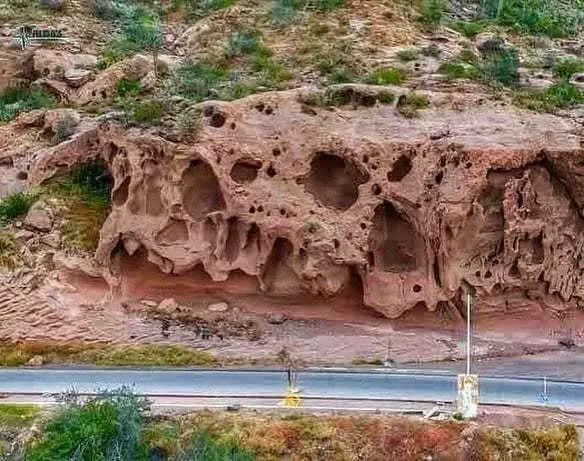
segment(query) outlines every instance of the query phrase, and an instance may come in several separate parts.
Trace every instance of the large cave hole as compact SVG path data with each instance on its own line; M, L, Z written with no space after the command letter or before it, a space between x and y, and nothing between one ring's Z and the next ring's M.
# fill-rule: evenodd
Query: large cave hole
M247 232L246 241L244 246L244 250L251 249L259 252L261 249L261 235L259 227L256 223L252 223Z
M369 180L369 174L360 170L354 163L336 155L328 154L330 153L319 152L314 157L311 163L310 172L304 182L306 190L313 195L321 203L326 206L342 210L346 210L350 207L357 201L359 192L358 187Z
M423 240L412 223L405 217L389 202L386 201L376 207L372 229L369 235L369 244L374 265L387 272L407 272L415 270L420 266L424 253L424 245Z
M202 220L209 213L225 209L225 201L219 183L215 174L211 167L205 162L201 160L194 160L184 172L182 178L182 194L185 211L195 220Z
M164 207L162 199L162 173L157 169L145 179L146 187L146 214L153 216L159 216L163 211Z
M287 239L279 236L274 243L269 257L263 271L262 277L265 284L265 288L269 293L286 296L296 295L304 291L301 283L293 268L293 244Z
M392 167L391 171L388 172L387 177L390 182L397 182L401 181L408 175L412 168L412 162L410 158L405 155L401 155L394 163Z
M246 158L238 160L233 166L230 173L231 178L236 182L240 184L248 184L252 182L256 179L258 174L258 170L262 167L262 163L260 161Z

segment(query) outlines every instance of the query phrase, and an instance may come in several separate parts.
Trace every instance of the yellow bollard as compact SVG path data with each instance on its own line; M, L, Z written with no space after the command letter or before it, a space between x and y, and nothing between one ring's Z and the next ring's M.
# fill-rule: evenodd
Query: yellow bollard
M299 390L295 389L289 387L287 390L282 403L284 407L295 408L299 408L301 401Z

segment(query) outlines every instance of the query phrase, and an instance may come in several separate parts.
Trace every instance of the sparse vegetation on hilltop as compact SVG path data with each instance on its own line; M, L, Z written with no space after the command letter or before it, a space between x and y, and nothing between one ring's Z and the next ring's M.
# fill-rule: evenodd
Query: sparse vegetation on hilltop
M39 88L16 87L6 89L0 93L0 123L7 122L11 120L21 113L37 109L54 107L56 103L54 97L44 90Z

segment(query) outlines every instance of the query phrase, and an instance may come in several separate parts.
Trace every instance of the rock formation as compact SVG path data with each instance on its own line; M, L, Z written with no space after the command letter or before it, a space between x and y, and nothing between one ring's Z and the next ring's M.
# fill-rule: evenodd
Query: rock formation
M113 183L111 213L101 231L101 241L95 256L114 288L120 281L119 259L142 251L166 274L183 274L201 264L214 281L223 281L238 271L258 278L260 291L279 297L301 296L307 293L327 297L341 292L356 276L361 280L364 303L393 319L418 305L434 310L442 303L457 306L466 284L476 289L479 313L530 308L562 310L584 306L584 220L584 170L581 126L567 119L529 113L483 101L480 95L433 94L432 107L419 118L405 119L391 106L320 108L307 111L299 101L308 89L260 94L232 102L207 102L202 105L203 122L196 141L175 142L137 128L128 130L108 123L87 127L69 141L39 153L28 180L36 185L87 159L100 157L108 163ZM362 91L358 86L346 86L346 91Z

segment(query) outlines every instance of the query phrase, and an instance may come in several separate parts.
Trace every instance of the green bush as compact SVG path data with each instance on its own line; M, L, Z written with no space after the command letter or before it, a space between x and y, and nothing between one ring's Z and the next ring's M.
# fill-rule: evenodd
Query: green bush
M62 142L66 140L74 134L77 123L73 116L69 114L65 114L64 117L57 122L56 130L54 134L54 142L57 144Z
M416 48L408 48L406 49L400 50L397 54L397 56L400 60L405 61L412 61L417 60L420 54L420 50Z
M321 57L317 65L317 67L322 76L326 77L327 83L332 84L347 83L356 82L359 78L359 73L351 57L345 53L338 51L333 51Z
M250 65L252 71L262 74L265 78L262 80L265 85L271 87L277 86L283 82L293 79L293 74L280 63L269 56L265 56L257 55L251 60Z
M572 58L567 58L557 62L554 68L554 74L559 77L563 79L568 80L575 74L580 72L584 72L584 60Z
M89 10L93 15L99 18L107 20L112 20L117 19L125 14L127 10L133 6L134 2L130 0L125 1L121 0L88 0L87 3Z
M202 62L194 64L187 64L178 69L173 80L172 88L174 92L184 97L198 101L219 97L219 86L229 79L229 72L221 65L210 62Z
M382 104L391 104L394 102L395 98L395 94L389 91L380 91L377 95L377 100Z
M420 0L419 5L419 11L421 15L421 19L422 23L428 26L436 26L440 24L444 16L445 11L445 6L443 0Z
M176 10L182 7L184 7L186 11L188 20L192 21L201 19L218 10L226 8L234 4L236 0L172 0L171 5L171 9Z
M36 109L55 107L56 102L53 96L43 89L35 88L18 87L16 88L8 88L0 93L0 122L7 122L11 120L21 113Z
M131 77L124 76L116 82L115 90L116 96L121 97L131 97L139 95L142 90L139 78Z
M482 32L490 25L490 21L486 20L476 20L474 21L457 21L450 24L450 27L455 30L467 37L472 38Z
M67 178L59 182L59 186L72 195L80 195L86 202L104 207L109 206L110 194L112 186L111 180L107 166L104 161L100 159L96 159L79 165L74 169Z
M276 0L271 10L271 17L274 22L281 25L290 23L295 17L298 11L306 9L313 9L317 11L325 11L338 8L344 5L345 0Z
M82 403L74 397L67 397L64 404L46 424L42 433L30 443L26 450L25 460L30 461L62 461L66 460L89 461L131 460L138 461L147 461L147 448L140 437L143 424L142 412L146 405L145 401L135 395L127 387L111 392L105 392Z
M438 73L444 74L450 79L474 79L480 76L480 72L476 68L467 64L456 62L448 62L440 65L438 69Z
M163 102L155 100L150 100L148 101L139 101L135 103L132 112L132 116L133 120L139 123L154 123L159 122L166 112L166 107Z
M15 219L26 215L32 204L38 199L37 195L20 192L7 195L2 199L0 201L0 224L4 224Z
M151 11L144 8L133 7L125 10L120 20L121 24L121 29L119 34L107 42L101 54L100 63L100 67L105 68L123 59L140 51L150 51L159 48L163 42L157 16Z
M505 48L494 52L486 52L483 57L480 67L481 74L486 83L493 84L500 84L506 86L515 86L519 81L519 75L518 71L519 65L519 59L516 50L509 48Z
M499 24L515 28L524 33L535 35L545 35L554 38L573 36L577 34L584 21L584 14L582 10L582 4L577 0L573 2L564 3L552 0L504 0L498 19Z
M538 111L552 112L556 109L566 108L578 104L584 104L584 93L572 84L565 82L555 84L544 90L521 91L515 94L514 101L517 105L533 110Z
M249 28L237 32L230 35L227 46L227 56L231 57L257 53L261 51L261 45L262 33L259 29Z
M426 108L430 106L430 102L428 98L424 95L415 92L411 92L406 95L400 96L397 106L398 112L405 117L409 118L413 118L418 116L419 110Z
M393 67L386 67L384 68L377 69L367 76L365 81L369 84L378 85L400 85L404 83L406 79L407 75L405 71L401 69Z

